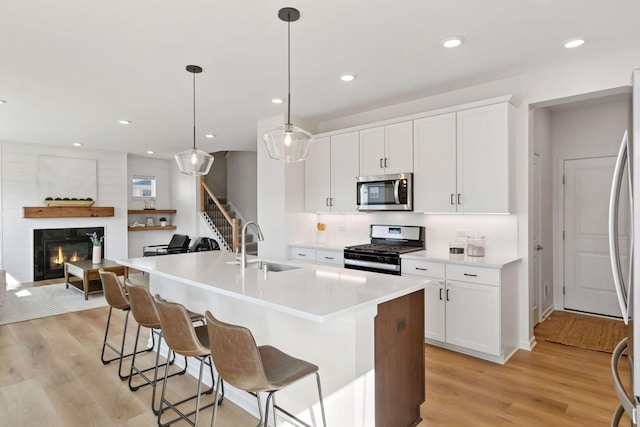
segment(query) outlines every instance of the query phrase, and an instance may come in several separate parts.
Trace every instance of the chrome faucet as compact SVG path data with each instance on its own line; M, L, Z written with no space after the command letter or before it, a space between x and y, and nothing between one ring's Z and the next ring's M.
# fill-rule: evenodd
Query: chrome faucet
M248 226L252 224L254 225L258 234L258 240L263 242L264 238L260 226L254 221L247 221L243 226L241 230L241 242L240 265L243 270L247 267L246 246L246 231Z

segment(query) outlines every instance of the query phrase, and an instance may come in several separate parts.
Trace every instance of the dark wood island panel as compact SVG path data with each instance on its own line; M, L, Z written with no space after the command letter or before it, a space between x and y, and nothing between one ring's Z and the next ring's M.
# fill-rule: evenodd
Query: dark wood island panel
M414 426L421 422L420 405L425 401L424 320L424 290L421 290L378 305L378 311L375 321L375 371L376 427L403 427Z

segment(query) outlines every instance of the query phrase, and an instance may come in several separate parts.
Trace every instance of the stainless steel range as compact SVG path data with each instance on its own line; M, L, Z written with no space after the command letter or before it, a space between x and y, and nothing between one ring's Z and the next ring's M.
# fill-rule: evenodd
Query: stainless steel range
M377 272L396 275L401 275L400 255L406 253L425 249L425 228L421 226L375 225L370 225L370 232L371 243L345 247L344 252L344 260L345 268Z

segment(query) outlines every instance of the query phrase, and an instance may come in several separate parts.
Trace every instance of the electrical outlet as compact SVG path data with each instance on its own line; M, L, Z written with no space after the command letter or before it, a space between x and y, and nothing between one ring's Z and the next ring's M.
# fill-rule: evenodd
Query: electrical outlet
M548 288L548 284L544 284L544 297L546 298L548 295L549 290Z
M347 229L346 225L340 224L342 225L339 225L338 229L341 233L342 232L346 231L346 227Z

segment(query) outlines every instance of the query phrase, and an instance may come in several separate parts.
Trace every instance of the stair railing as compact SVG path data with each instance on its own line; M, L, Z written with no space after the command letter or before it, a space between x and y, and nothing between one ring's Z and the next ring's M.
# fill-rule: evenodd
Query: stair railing
M200 200L201 212L205 212L211 219L215 223L219 223L225 221L230 229L230 233L224 233L223 230L219 230L225 239L230 238L231 242L227 241L227 244L232 242L232 252L238 252L239 243L240 221L236 218L231 218L231 217L222 204L205 182L203 177L200 178Z

